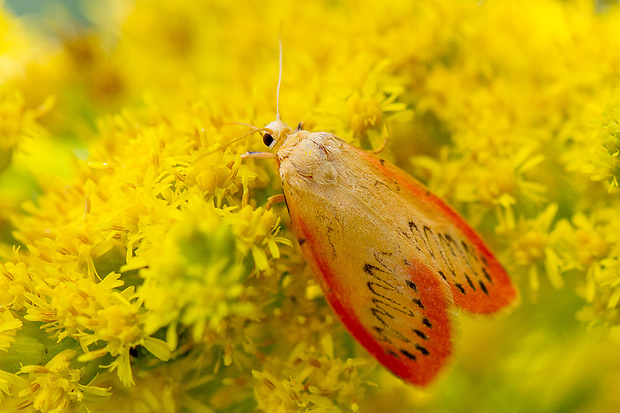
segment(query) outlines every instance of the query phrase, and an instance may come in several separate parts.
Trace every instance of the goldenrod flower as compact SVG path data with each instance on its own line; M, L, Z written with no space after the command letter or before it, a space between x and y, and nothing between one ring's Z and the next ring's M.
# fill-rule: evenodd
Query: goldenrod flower
M22 327L22 321L18 319L12 314L10 310L6 310L1 313L0 318L0 351L7 351L7 350L15 340L14 336L18 330Z
M346 360L334 359L332 338L327 334L322 339L318 348L312 346L308 348L304 343L295 347L289 356L289 362L282 367L277 360L269 361L265 364L270 371L263 372L255 371L251 372L260 384L254 389L259 408L265 411L274 412L281 412L301 410L314 411L328 411L332 409L338 409L338 404L348 411L358 411L357 399L362 396L362 380L355 369L367 363L361 360Z
M75 357L76 352L72 350L64 350L51 359L45 366L26 365L18 371L16 379L9 381L15 400L5 399L3 407L16 411L45 412L80 411L88 411L84 404L87 400L107 398L111 394L104 388L80 384L81 374L79 369L71 368L71 359ZM19 376L24 375L24 380Z

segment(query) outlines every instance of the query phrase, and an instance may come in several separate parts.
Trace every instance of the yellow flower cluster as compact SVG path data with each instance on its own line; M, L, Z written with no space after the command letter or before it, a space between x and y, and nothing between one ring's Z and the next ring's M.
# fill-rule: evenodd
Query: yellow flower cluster
M260 381L255 389L255 393L259 408L266 411L296 411L300 410L319 411L337 410L339 405L343 408L354 412L359 410L356 388L362 383L356 368L366 363L362 360L356 361L349 359L345 361L334 357L333 342L331 336L325 334L318 344L319 349L314 346L308 348L306 343L301 343L294 348L289 355L288 362L297 366L294 375L282 374L281 360L268 360L265 364L267 371L259 372L253 370L254 377Z
M608 390L619 384L620 306L620 90L620 7L586 0L388 2L359 1L267 2L115 0L103 7L97 2L84 2L81 24L51 5L45 16L19 16L19 2L0 3L0 323L0 411L47 412L226 412L463 411L501 411L510 404L520 411L607 410L619 401ZM464 341L458 366L425 394L405 386L377 366L338 322L296 248L285 207L264 208L270 196L280 193L276 166L268 160L240 159L245 150L262 150L256 136L236 140L248 130L243 124L261 126L274 120L279 29L285 46L280 110L285 121L313 131L328 131L364 148L385 148L382 155L418 177L463 213L483 233L524 293L521 306L488 331L465 323ZM552 375L557 379L544 395L544 378ZM566 369L557 369L559 354L567 354Z

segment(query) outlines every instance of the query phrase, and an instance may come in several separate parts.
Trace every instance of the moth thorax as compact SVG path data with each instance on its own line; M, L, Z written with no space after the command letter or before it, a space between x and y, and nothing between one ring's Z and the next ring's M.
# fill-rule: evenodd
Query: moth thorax
M307 138L299 141L295 146L291 147L288 155L288 159L297 174L310 179L322 185L332 184L336 182L337 178L337 171L328 158L328 156L323 146L311 139Z

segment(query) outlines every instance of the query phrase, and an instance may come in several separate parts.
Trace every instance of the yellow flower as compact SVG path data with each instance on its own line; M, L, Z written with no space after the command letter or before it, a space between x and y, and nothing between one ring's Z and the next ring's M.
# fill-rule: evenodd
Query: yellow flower
M20 311L24 308L27 301L25 293L34 291L35 287L33 280L33 272L26 264L18 259L19 256L17 248L12 251L12 257L13 261L8 261L4 263L0 263L0 306L11 308L16 311Z
M80 361L87 361L109 354L117 359L110 366L121 366L118 371L122 381L131 384L132 378L128 357L130 348L143 344L149 351L154 347L149 345L154 339L144 333L139 313L140 303L136 302L132 287L119 292L114 290L123 284L119 279L119 274L111 273L105 279L98 283L85 278L70 279L55 286L42 285L37 288L38 296L27 292L26 297L31 300L28 310L27 320L45 322L42 327L53 334L59 341L67 337L78 339L85 349L101 341L105 345L80 357ZM157 357L165 360L169 358L169 351L152 352Z
M0 315L0 351L7 351L7 350L15 340L14 336L18 330L22 327L22 321L14 317L10 310L4 310Z
M602 129L601 128L600 138L602 146L607 152L601 154L607 164L607 171L604 170L600 173L603 177L611 179L610 184L616 187L618 186L618 178L620 174L620 162L619 158L620 150L620 102L613 102L603 116ZM600 175L593 175L593 179L598 179Z
M86 405L89 399L111 396L109 392L103 388L80 384L81 374L79 369L71 368L71 361L77 353L72 350L65 350L55 356L44 366L27 365L21 368L18 374L27 375L28 384L16 396L15 408L21 411L60 412L65 411L88 411Z
M343 360L334 358L333 342L331 336L325 334L317 347L301 344L293 349L286 364L280 367L277 362L271 367L272 371L252 371L253 375L258 382L255 392L259 407L262 411L277 412L309 411L350 410L356 411L358 407L356 401L363 393L361 386L362 380L356 369L363 367L366 363L362 360Z
M11 397L16 393L18 389L26 387L27 383L23 378L17 375L13 374L0 370L0 408L5 409L13 404L14 404L15 399Z
M579 213L574 216L572 221L576 228L574 239L575 239L575 248L578 262L581 267L588 267L596 260L606 256L609 252L610 248L610 244L605 238L584 215Z
M282 242L290 245L290 241L277 237L278 221L272 211L253 210L248 205L235 214L229 209L219 210L197 198L189 200L184 216L171 227L161 229L164 233L148 235L161 238L162 242L150 244L148 248L141 248L134 259L130 260L124 271L148 262L148 268L140 269L140 275L146 280L138 291L147 311L145 330L151 334L162 328L174 329L178 326L191 326L194 330L194 338L199 341L205 328L216 329L224 318L232 316L250 317L257 312L252 303L243 300L244 290L243 282L249 274L249 268L243 264L245 257L251 253L255 268L260 271L269 271L268 259L264 249L266 245L273 256L280 256L276 242Z
M553 225L558 209L557 204L551 204L534 219L520 219L516 224L510 208L504 210L500 215L500 223L496 229L499 233L512 239L510 249L511 261L518 266L514 268L526 273L529 280L530 287L534 293L539 289L540 284L539 275L541 268L544 268L544 272L551 283L556 289L564 286L564 281L561 274L572 267L565 255L566 241L562 235L563 225Z
M617 206L613 205L607 208L599 208L589 216L579 213L572 218L574 243L572 253L575 266L585 273L585 279L578 291L586 300L588 304L577 314L580 319L594 326L601 325L608 327L613 327L620 323L620 266L619 262L620 256L620 220L617 214Z
M402 79L395 78L386 73L390 63L386 60L377 63L373 68L368 62L369 56L363 56L358 58L355 64L356 74L347 73L347 78L339 87L338 93L330 93L325 96L317 108L320 115L316 117L316 124L311 125L316 129L330 131L345 140L370 144L371 148L379 148L383 147L388 136L387 126L393 123L403 123L409 121L412 115L411 110L407 109L407 104L399 101L404 91ZM351 82L350 90L342 86ZM352 79L357 79L362 84L356 84Z

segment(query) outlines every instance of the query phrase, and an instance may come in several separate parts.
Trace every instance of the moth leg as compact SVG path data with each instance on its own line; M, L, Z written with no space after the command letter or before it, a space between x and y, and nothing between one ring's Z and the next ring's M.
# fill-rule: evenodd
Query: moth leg
M273 159L278 157L275 153L265 152L247 152L243 154L242 153L241 158L244 159L252 158L257 159ZM266 205L266 210L270 209L272 204L276 202L281 202L284 198L284 194L279 194L281 195L276 195L269 198ZM249 201L249 192L248 188L244 188L242 199L242 206L248 205Z
M244 159L252 158L257 159L272 159L277 157L278 156L274 153L266 152L247 152L243 154L242 153L241 158Z
M285 202L285 199L284 194L279 194L269 197L265 205L265 211L270 210L273 204L281 202ZM249 204L249 191L246 187L243 192L242 199L242 205L243 207Z
M369 151L375 154L381 153L386 147L388 142L388 138L386 137L383 142L381 146L379 148Z
M284 202L285 200L284 194L279 194L269 197L265 206L265 210L269 210L273 204L281 202Z

